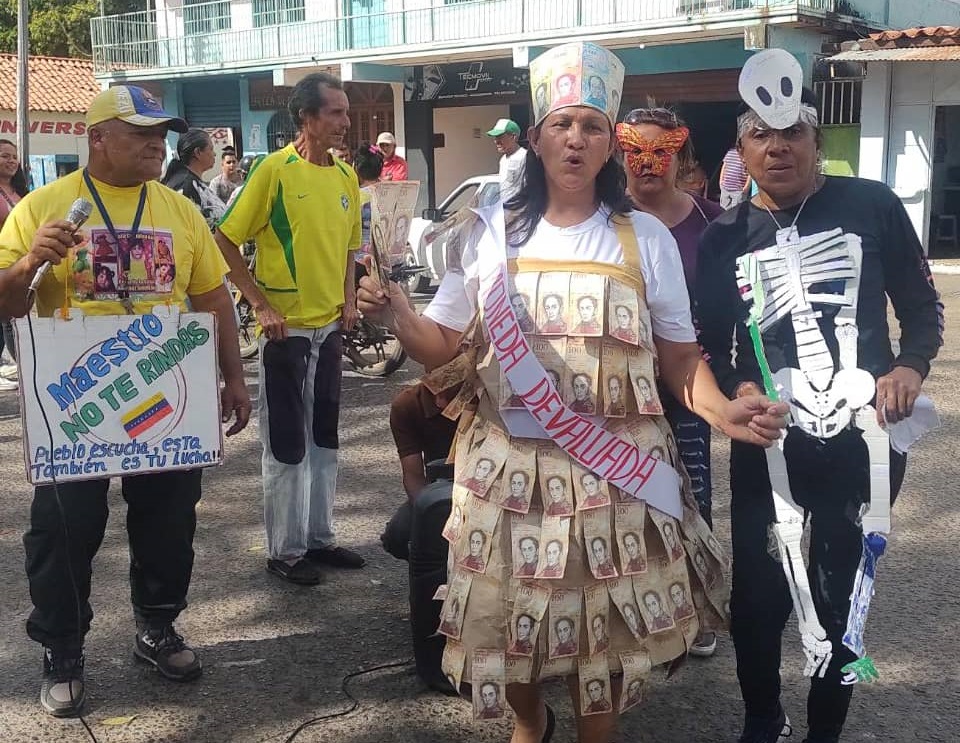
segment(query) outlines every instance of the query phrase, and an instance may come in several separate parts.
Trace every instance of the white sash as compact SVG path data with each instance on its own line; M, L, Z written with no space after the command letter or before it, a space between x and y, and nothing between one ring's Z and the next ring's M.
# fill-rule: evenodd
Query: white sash
M576 462L630 495L677 519L682 519L679 475L668 463L658 460L588 419L574 412L564 403L549 377L527 343L510 300L508 289L505 225L502 205L475 210L487 227L477 247L480 277L479 296L485 326L501 369L514 391L522 400L528 414L540 429L535 437L550 438Z

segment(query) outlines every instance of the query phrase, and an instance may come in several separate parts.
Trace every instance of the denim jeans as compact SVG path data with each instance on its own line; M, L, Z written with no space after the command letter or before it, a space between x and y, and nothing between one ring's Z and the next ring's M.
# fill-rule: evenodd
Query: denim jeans
M692 491L702 517L712 529L712 486L710 450L711 446L711 429L708 423L688 409L670 394L661 392L661 398L667 420L670 424L676 439L680 458L690 478Z

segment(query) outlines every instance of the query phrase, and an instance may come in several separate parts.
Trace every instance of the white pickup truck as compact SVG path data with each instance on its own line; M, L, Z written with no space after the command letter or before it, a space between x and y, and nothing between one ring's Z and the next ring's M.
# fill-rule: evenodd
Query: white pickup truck
M408 264L425 266L428 270L411 278L409 288L413 291L423 292L429 290L431 284L438 283L442 280L446 267L446 240L431 240L432 232L446 219L461 209L468 206L490 206L500 199L500 183L498 175L484 175L469 178L460 184L434 209L425 209L420 218L414 218L411 225L408 242L410 250L406 258Z

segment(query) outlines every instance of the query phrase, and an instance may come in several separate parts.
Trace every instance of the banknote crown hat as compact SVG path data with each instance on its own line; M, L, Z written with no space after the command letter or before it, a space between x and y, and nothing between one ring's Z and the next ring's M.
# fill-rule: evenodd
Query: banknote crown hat
M535 124L539 125L553 111L570 106L584 106L596 109L606 115L612 126L616 120L622 94L624 75L624 65L611 51L590 42L574 42L555 47L545 52L530 62L530 78Z

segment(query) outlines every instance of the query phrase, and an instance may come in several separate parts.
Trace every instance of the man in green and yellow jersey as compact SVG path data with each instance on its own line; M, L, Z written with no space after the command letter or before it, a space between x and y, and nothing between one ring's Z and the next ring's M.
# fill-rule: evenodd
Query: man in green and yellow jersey
M263 450L262 468L269 571L300 585L314 585L321 580L315 564L359 568L365 563L359 555L336 545L332 522L337 473L338 426L341 373L342 330L351 330L357 321L354 279L354 253L361 241L360 191L355 171L328 152L343 145L350 124L348 99L338 78L316 72L299 81L292 93L288 108L299 129L297 140L256 164L220 224L215 238L231 269L229 277L253 306L261 328L259 420ZM255 278L251 275L237 246L253 238L258 248Z

